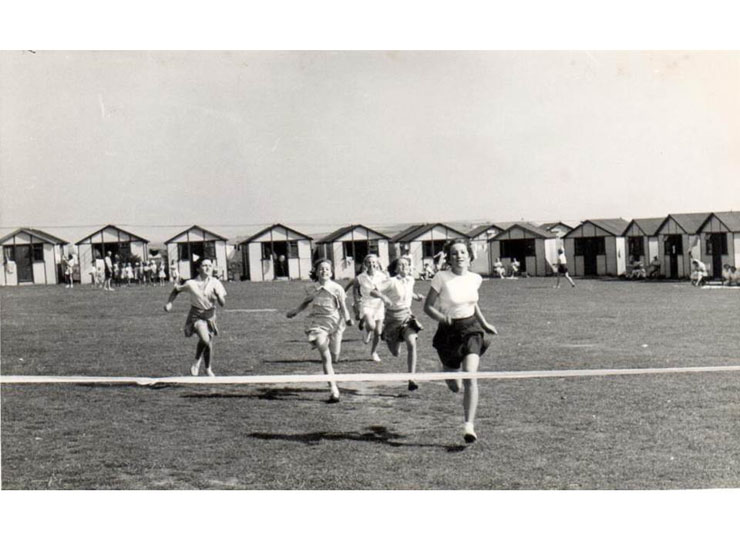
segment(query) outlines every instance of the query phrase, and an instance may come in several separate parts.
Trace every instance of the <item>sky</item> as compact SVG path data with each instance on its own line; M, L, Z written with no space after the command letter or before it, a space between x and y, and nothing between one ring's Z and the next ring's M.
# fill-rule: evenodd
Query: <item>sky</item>
M279 221L308 233L331 230L353 222L384 228L415 222L580 221L584 219L658 217L677 212L740 210L740 52L670 51L0 51L0 233L22 226L38 227L73 242L109 222L159 242L196 223L230 237L248 235Z

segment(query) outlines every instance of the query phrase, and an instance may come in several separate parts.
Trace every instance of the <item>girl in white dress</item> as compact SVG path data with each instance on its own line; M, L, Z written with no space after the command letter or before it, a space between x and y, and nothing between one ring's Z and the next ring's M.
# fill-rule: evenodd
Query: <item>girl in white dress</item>
M320 259L315 264L311 277L317 282L308 292L307 296L298 307L287 312L286 316L291 319L310 306L311 310L306 326L305 331L309 342L313 348L317 348L321 357L324 373L330 377L334 375L332 360L338 361L345 324L352 326L352 321L346 303L346 294L342 286L331 279L332 275L331 261L325 259ZM335 381L329 380L331 393L328 403L335 403L339 401L340 393Z
M380 298L371 295L371 291L376 290L378 286L388 279L387 275L381 270L377 255L368 254L363 261L364 272L357 276L354 283L353 294L364 331L364 342L368 344L372 338L371 359L377 363L381 360L377 352L381 337L385 315L384 303Z

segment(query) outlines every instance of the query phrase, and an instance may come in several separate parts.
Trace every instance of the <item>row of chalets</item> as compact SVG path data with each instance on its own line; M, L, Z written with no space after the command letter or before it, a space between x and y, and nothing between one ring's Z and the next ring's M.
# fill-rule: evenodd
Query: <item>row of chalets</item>
M66 241L41 230L22 227L1 238L3 249L3 270L0 274L0 285L61 283L61 259L74 252L77 281L91 283L96 269L107 254L120 263L156 259L168 269L175 268L181 278L193 277L198 260L207 257L214 260L216 273L220 278L259 281L282 279L308 279L313 260L321 256L332 261L335 279L352 278L357 274L366 255L377 254L383 267L402 254L410 255L417 276L440 266L442 247L449 239L462 238L470 240L476 256L471 269L484 275L492 275L495 261L508 268L515 259L522 275L545 276L552 274L560 247L564 249L572 276L622 276L635 261L645 264L658 259L662 278L684 278L691 274L691 257L706 262L711 276L720 278L723 264L740 267L740 212L726 212L671 214L662 218L585 220L573 227L560 221L538 224L523 221L480 225L465 232L444 223L415 224L391 235L360 224L344 226L320 238L315 238L282 224L274 224L247 238L232 240L195 224L164 242L163 252L152 253L149 248L150 241L114 225L107 225L71 245Z

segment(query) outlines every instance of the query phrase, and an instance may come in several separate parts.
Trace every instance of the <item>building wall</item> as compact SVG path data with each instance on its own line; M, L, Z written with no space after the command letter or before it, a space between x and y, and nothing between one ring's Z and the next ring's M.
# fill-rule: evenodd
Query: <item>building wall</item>
M471 241L476 257L470 267L471 271L484 275L491 275L492 271L490 260L489 246L488 241L484 238L480 239L476 239Z
M45 284L52 285L58 283L58 268L61 261L61 247L50 243L43 243L43 256L44 260L39 262L32 262L31 266L32 276L32 281L28 284L41 285ZM2 268L0 268L0 285L4 285L13 286L18 285L18 273L17 264L12 264L12 272L10 264L2 264ZM19 233L6 241L2 246L38 244L39 240L30 236L26 233ZM2 251L0 249L0 256L4 259Z

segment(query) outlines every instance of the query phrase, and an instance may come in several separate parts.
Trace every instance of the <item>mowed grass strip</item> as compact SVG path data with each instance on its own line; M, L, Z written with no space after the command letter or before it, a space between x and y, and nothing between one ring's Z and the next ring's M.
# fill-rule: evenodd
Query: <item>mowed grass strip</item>
M737 373L480 381L479 442L467 448L462 442L462 396L449 393L443 383L423 383L419 390L410 394L403 383L359 383L342 386L342 403L327 405L328 386L173 386L152 388L129 386L3 385L2 390L2 486L7 489L636 489L740 487L740 443L736 429L740 379ZM740 299L734 291L703 291L681 282L643 283L580 280L577 288L552 289L553 279L485 281L481 290L481 308L500 331L482 360L482 369L507 371L579 368L646 368L738 364L740 343L736 314ZM3 375L185 376L195 350L195 341L181 335L188 301L180 297L169 315L162 310L169 288L131 287L108 293L92 288L24 287L0 289L2 368ZM305 282L249 283L228 283L227 309L276 308L276 312L220 312L214 369L218 375L321 373L318 355L305 343L303 315L289 321L283 314L303 299ZM338 372L396 372L405 369L405 352L396 360L382 347L382 363L373 363L357 329L347 330ZM440 369L430 341L436 327L416 303L415 312L425 326L419 341L419 372ZM429 283L417 282L417 292L425 294Z

